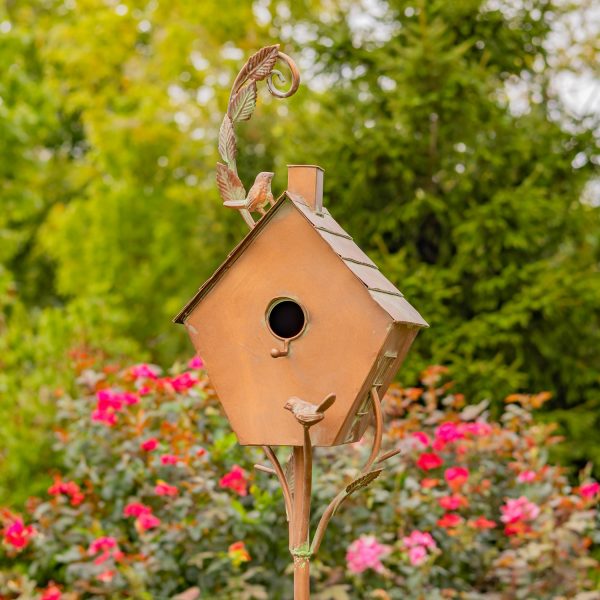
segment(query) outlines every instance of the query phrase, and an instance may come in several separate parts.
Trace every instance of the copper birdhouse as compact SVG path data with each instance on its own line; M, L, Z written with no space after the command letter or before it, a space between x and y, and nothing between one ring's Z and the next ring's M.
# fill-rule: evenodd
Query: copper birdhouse
M334 219L323 204L323 169L310 165L288 165L288 187L275 202L271 189L272 171L260 172L247 192L237 173L235 125L250 118L257 100L257 82L265 80L271 95L286 99L298 89L299 74L294 62L275 45L263 48L250 57L236 77L219 133L218 151L223 162L217 163L216 180L225 207L239 211L251 230L174 319L185 325L197 351L203 358L214 387L240 444L262 446L272 467L256 464L255 469L277 476L282 489L289 529L289 547L294 560L294 600L310 599L310 560L318 551L331 518L348 496L368 486L383 472L383 463L398 455L398 448L380 454L383 431L382 397L399 368L420 328L428 324ZM371 421L375 427L370 455L358 475L333 498L322 513L312 539L309 530L314 446L332 446L359 440ZM273 77L286 81L275 65L280 60L291 72L291 87L284 93L274 84ZM285 472L272 446L293 446Z
M381 397L394 377L419 329L428 326L421 316L333 218L323 204L323 170L315 166L288 166L288 188L176 317L176 322L185 324L195 348L203 358L216 391L239 442L244 445L303 445L303 434L291 412L283 408L290 397L298 397L316 405L331 392L337 399L323 419L310 430L314 446L329 446L358 441L369 423L369 392L375 385Z

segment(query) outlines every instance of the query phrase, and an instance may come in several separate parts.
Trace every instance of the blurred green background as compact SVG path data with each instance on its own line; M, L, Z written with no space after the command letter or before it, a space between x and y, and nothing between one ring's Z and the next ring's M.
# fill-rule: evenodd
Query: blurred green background
M69 353L74 348L100 349L109 357L169 363L192 352L184 331L170 320L244 233L244 225L236 212L221 209L214 179L217 133L233 79L246 58L261 46L277 42L299 63L304 83L293 99L273 100L262 85L255 117L239 127L239 172L247 187L259 170L275 170L274 193L284 190L287 163L317 163L325 169L325 204L432 325L420 336L399 378L409 386L427 363L447 364L471 399L491 398L498 401L511 392L550 390L554 395L546 416L559 421L573 442L559 451L564 462L578 468L591 459L600 465L600 238L598 86L592 81L597 62L598 9L591 3L514 2L469 0L357 1L108 0L8 1L0 9L0 501L17 502L47 486L55 392L72 386ZM576 83L582 88L574 100L568 91Z

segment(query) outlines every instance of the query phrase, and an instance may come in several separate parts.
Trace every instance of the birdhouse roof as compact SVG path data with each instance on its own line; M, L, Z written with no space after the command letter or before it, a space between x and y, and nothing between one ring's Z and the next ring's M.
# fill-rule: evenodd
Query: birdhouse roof
M358 246L351 237L333 218L326 208L316 213L304 203L301 197L286 190L280 197L272 208L259 220L255 226L228 255L226 259L214 273L200 288L174 319L175 323L183 323L195 307L252 242L265 228L284 203L289 202L304 216L306 220L339 257L350 271L365 285L374 301L389 314L395 322L422 327L429 327L421 316L404 298L402 293L381 273L376 265Z

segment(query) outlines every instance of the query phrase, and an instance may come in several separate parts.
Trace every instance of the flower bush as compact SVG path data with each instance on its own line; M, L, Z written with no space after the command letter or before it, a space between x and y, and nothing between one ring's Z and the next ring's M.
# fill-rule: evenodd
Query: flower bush
M51 476L45 498L32 498L23 509L0 509L0 598L71 600L87 598L286 599L292 596L286 524L281 494L274 479L251 468L262 457L257 449L238 447L198 358L185 365L175 365L166 375L156 366L81 365L78 382L82 392L76 399L58 392L56 440L63 462ZM559 441L552 425L535 423L531 411L549 397L545 394L508 396L504 413L492 421L485 403L470 405L453 388L443 367L431 367L423 373L421 387L392 389L385 400L387 450L402 450L388 461L386 471L368 490L351 496L338 511L312 568L315 600L428 598L503 598L598 598L599 565L593 554L600 540L596 505L600 497L600 487L584 469L578 485L571 485L563 468L548 464L548 448ZM371 450L368 438L349 446L316 450L313 529L325 503L358 471Z

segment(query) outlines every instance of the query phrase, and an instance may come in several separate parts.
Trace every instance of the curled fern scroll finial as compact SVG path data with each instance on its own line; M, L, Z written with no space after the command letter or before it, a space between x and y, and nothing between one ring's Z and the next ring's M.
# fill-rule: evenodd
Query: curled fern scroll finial
M218 163L216 172L217 184L224 206L239 210L249 227L253 228L255 223L250 212L257 211L265 215L265 207L274 203L271 188L272 172L263 172L258 174L254 183L247 194L237 172L237 142L235 132L235 124L250 119L255 109L257 100L257 82L265 79L270 93L277 98L288 98L297 91L300 81L300 76L296 65L290 57L279 51L279 44L263 48L251 56L238 74L231 89L227 110L222 122L219 134L218 151L224 163ZM291 74L291 83L288 91L283 91L274 83L274 76L282 83L286 83L286 77L274 67L278 61L284 62Z

